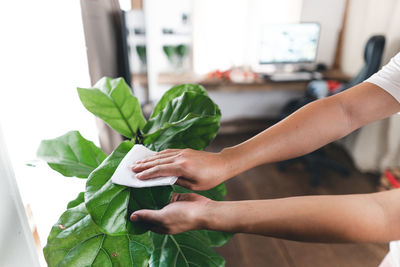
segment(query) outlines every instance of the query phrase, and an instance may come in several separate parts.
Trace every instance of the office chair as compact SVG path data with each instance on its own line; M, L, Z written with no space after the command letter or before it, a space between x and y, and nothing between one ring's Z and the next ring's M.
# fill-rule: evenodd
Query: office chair
M311 173L311 186L318 186L322 177L322 172L324 168L330 169L338 173L343 176L347 176L349 174L349 170L340 163L328 158L323 148L320 149L300 157L278 163L278 167L282 172L291 164L297 162L304 164ZM385 42L385 37L381 35L373 36L366 43L364 51L364 59L365 63L359 73L347 83L342 85L332 93L327 93L325 96L336 94L354 86L362 82L378 71L381 63ZM305 94L302 98L293 100L285 105L281 113L281 119L285 118L301 107L321 97L321 95L316 95L316 91L313 87L313 82L311 82L307 88Z

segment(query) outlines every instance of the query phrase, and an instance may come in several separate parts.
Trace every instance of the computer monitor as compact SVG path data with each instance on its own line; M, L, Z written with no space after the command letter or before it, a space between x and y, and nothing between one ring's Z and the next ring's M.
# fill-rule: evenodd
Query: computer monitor
M284 64L307 63L311 63L316 60L319 36L320 32L320 25L317 23L296 23L291 24L285 24L267 25L262 28L261 38L260 40L258 58L258 64L262 65L267 64Z

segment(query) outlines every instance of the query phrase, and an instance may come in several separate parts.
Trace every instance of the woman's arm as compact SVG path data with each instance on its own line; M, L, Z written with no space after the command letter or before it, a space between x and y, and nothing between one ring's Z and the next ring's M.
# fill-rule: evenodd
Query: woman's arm
M315 101L303 107L293 114L280 122L245 142L234 147L225 149L222 153L225 153L232 163L230 177L235 175L260 164L280 161L300 156L311 152L331 142L339 139L347 135L353 131L364 125L377 120L385 118L399 111L400 111L400 104L388 93L374 84L365 82L336 95Z
M400 104L388 93L374 84L364 82L339 94L313 102L303 107L285 119L245 142L233 147L227 148L219 153L200 152L188 149L184 150L166 150L140 162L132 167L133 171L142 173L136 177L143 179L147 179L159 176L177 175L185 177L178 180L178 184L194 190L206 190L244 171L261 164L284 160L304 155L346 135L358 128L366 124L389 116L400 111Z
M296 197L280 199L230 202L216 202L195 194L187 194L175 195L172 203L161 210L141 210L132 214L131 219L135 221L146 221L155 224L153 230L160 233L169 233L173 234L194 229L206 229L230 232L257 234L298 241L319 242L386 242L400 239L400 194L400 189L386 192L358 195L328 196L314 196Z

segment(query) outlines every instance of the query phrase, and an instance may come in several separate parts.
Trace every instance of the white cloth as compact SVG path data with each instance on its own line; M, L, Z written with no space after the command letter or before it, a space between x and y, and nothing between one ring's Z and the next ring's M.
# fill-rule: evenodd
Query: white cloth
M136 173L131 170L131 166L137 161L155 154L156 152L150 150L142 145L134 145L133 147L122 160L110 180L115 184L138 188L147 187L161 186L170 185L174 184L178 178L177 176L159 177L147 180L140 180L136 178Z
M400 53L399 53L391 59L389 63L384 66L381 70L373 75L369 79L365 80L378 86L386 91L390 94L400 103ZM400 267L400 241L394 241L390 243L390 250L389 254L391 261L392 267Z

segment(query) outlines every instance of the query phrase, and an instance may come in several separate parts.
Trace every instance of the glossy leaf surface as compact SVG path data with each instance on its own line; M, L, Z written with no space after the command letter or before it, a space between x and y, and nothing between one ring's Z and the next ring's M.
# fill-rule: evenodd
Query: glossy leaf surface
M193 231L191 232L187 232L175 235L161 235L153 233L151 234L153 239L154 249L150 262L150 267L159 267L163 266L174 267L196 267L200 266L205 267L210 267L225 266L225 260L214 251L209 245L209 241L205 235L197 231Z
M147 266L153 249L152 241L148 234L140 235L130 235L110 236L101 232L91 219L85 208L84 202L64 212L56 224L52 227L47 244L44 249L44 253L48 266L69 267L100 266L120 267L131 266Z
M214 247L219 247L224 245L232 238L233 234L231 233L223 232L208 230L200 230L192 232L199 232L207 239L209 246Z
M107 77L104 77L97 82L92 88L78 88L78 91L81 101L86 108L95 115L102 119L116 131L129 138L133 138L136 136L137 130L142 128L146 122L144 118L137 98L132 95L129 87L125 82L123 78L112 79Z
M123 158L129 151L133 147L133 143L129 141L123 141L112 153L96 170L92 172L87 181L86 186L85 200L87 209L93 220L105 233L114 235L127 233L128 215L128 208L130 192L130 188L112 183L111 178L116 169Z
M208 145L215 136L219 128L220 112L218 108L208 96L192 92L185 92L180 96L175 98L166 104L165 108L154 117L149 120L143 129L144 137L144 144L153 150L159 151L169 148L185 148L202 149Z
M164 94L157 104L154 108L151 117L152 118L158 115L167 105L170 102L175 98L181 96L183 93L188 92L194 92L203 95L207 95L207 93L203 86L195 84L180 84L182 85L178 85L171 88L166 92Z
M172 188L168 186L162 187L140 188L132 188L119 185L112 183L111 178L116 169L123 158L129 151L133 147L133 143L129 141L124 141L113 152L89 177L87 181L85 199L87 209L95 223L106 233L112 235L124 234L128 232L138 234L147 231L148 227L142 224L130 222L129 217L130 213L139 209L160 209L169 203L172 193Z
M87 178L92 171L99 166L102 161L106 158L106 154L92 142L87 140L77 131L71 131L66 134L57 138L49 140L43 140L41 143L37 152L37 156L47 162L50 167L65 176L70 177L75 176L81 178Z
M139 188L132 188L131 191L129 206L129 214L135 211L142 209L149 209L156 210L161 209L169 203L172 196L173 191L171 186L159 186L161 187ZM146 223L142 222L137 222L133 223L131 222L128 226L128 232L133 233L141 233L145 232L149 230L151 226Z
M77 197L77 198L69 202L67 206L67 209L69 209L77 206L83 202L84 202L84 196L85 192L80 192Z

